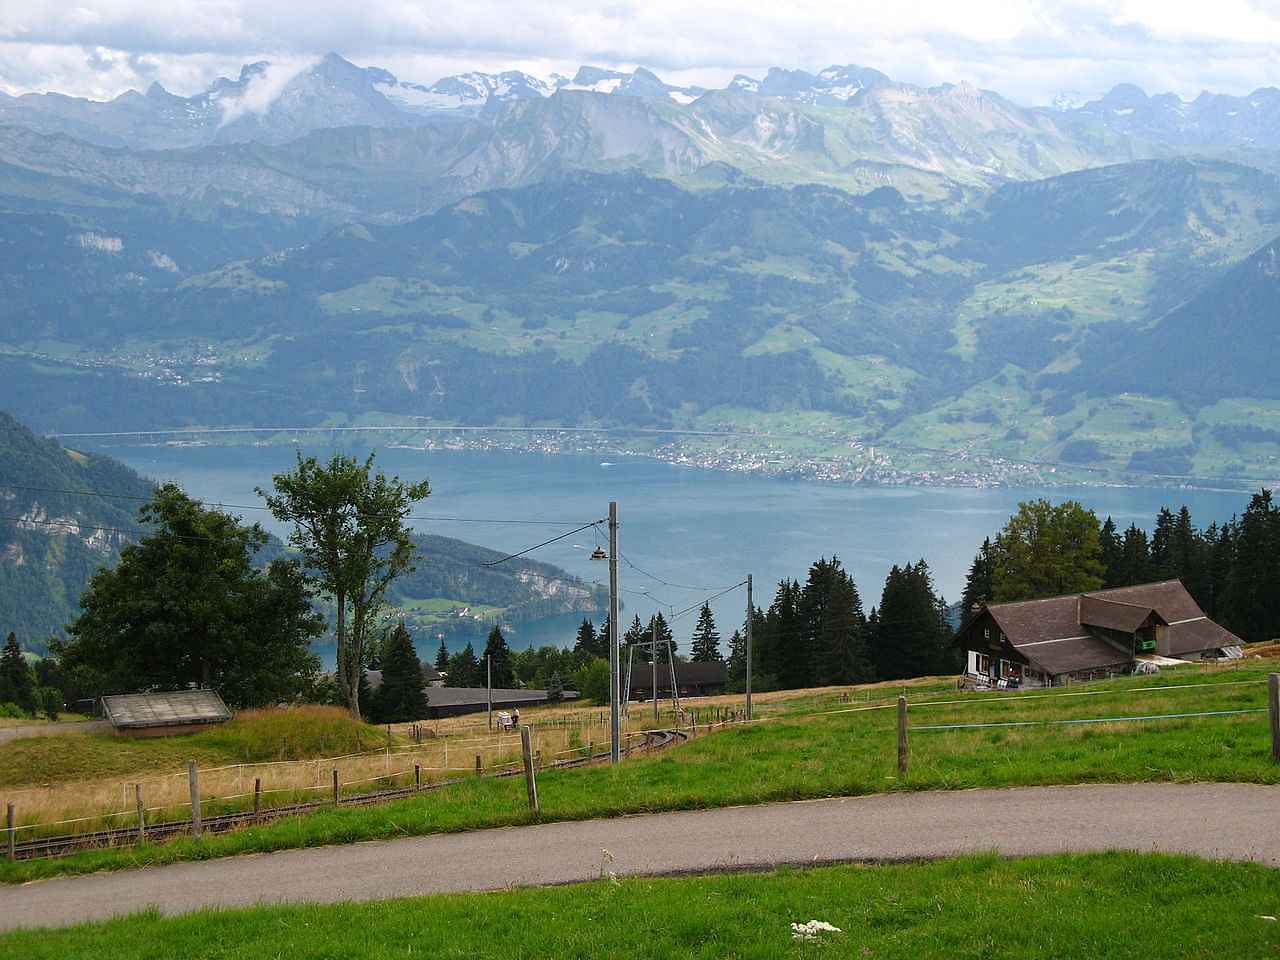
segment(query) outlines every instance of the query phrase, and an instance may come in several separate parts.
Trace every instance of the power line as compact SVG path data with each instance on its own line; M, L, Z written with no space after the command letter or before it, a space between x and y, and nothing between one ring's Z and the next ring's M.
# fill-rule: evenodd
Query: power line
M523 550L509 555L497 560L482 563L477 565L487 567L494 566L525 555L540 548L559 541L591 527L596 527L607 521L597 520L585 524L558 536L548 539Z
M636 565L624 554L620 553L620 558L631 568L637 572L657 582L669 587L693 591L703 591L714 590L715 588L703 586L693 586L671 582L652 574Z
M713 601L737 589L746 585L747 581L744 580L736 584L726 588L698 602L672 614L668 622L673 622L680 617Z

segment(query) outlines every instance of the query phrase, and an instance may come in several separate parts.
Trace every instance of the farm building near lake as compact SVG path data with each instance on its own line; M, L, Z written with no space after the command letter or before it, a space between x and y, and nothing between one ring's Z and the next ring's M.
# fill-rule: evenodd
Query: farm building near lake
M103 714L116 735L142 737L167 736L194 732L231 720L231 712L217 693L211 690L186 690L171 692L103 696L102 701Z
M675 666L676 683L679 696L683 697L717 695L724 692L727 681L727 668L723 662L677 662ZM629 697L634 700L646 700L653 697L653 673L650 663L635 663L632 667L629 688ZM659 663L657 669L658 698L671 698L671 666L667 663Z
M1241 657L1242 640L1209 619L1179 580L1170 581L1014 603L990 604L977 611L962 627L956 639L965 653L965 681L974 686L1040 687L1061 685L1077 680L1099 679L1132 671L1142 659L1171 658L1184 661Z

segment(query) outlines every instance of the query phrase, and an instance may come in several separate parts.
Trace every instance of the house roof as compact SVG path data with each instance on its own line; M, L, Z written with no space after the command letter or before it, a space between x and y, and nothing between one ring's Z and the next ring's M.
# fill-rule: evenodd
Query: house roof
M424 683L429 684L443 679L443 675L432 665L426 662L420 662ZM376 691L382 686L382 671L377 669L370 669L365 671L365 677L370 689Z
M185 690L172 692L104 696L102 702L106 718L117 728L168 726L224 722L231 719L232 714L218 694L211 690Z
M1022 602L989 605L984 610L994 619L1010 645L1039 669L1055 674L1102 667L1130 661L1131 654L1094 632L1100 629L1132 634L1149 622L1169 627L1169 655L1175 656L1240 644L1240 638L1208 619L1179 579L1160 582Z
M721 661L700 662L678 662L675 665L677 684L714 684L727 682L727 666ZM651 671L648 663L636 663L632 665L631 689L649 689L652 681ZM670 686L670 669L666 662L658 663L658 686Z
M428 707L436 707L470 705L483 705L487 703L487 688L440 687L427 690ZM527 705L546 702L548 698L547 690L531 689L494 689L492 691L492 702L495 708L517 705ZM561 697L566 700L578 699L579 695L578 691L564 690Z

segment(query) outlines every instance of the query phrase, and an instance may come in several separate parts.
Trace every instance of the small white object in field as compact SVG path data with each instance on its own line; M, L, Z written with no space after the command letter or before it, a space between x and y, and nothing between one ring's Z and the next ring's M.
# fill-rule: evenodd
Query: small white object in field
M1259 919L1270 922L1277 922L1278 920L1277 916L1265 915L1259 915Z
M842 933L841 929L823 921L813 920L806 923L791 923L793 939L805 941L819 941L824 933Z

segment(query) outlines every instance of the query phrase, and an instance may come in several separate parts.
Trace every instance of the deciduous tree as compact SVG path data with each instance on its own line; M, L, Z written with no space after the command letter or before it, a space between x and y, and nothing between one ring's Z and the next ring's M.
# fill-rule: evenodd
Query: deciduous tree
M353 717L360 717L359 675L364 663L366 638L393 579L413 567L414 547L406 520L414 503L430 495L428 482L408 483L373 471L373 454L363 462L336 453L326 466L299 453L295 470L274 476L274 493L260 491L276 519L293 525L290 541L303 555L309 583L333 601L336 611L337 679Z
M1019 601L1096 590L1102 586L1104 573L1097 516L1077 502L1069 500L1055 505L1044 499L1021 503L994 543L993 596L997 602Z

